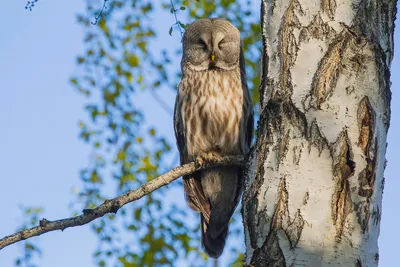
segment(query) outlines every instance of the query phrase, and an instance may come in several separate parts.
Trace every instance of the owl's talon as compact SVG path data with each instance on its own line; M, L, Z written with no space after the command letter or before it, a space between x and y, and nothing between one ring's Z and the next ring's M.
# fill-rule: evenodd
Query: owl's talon
M218 157L220 156L212 152L208 152L210 153L206 153L202 155L202 158L207 162L211 163L216 161L216 159L220 158Z
M215 153L211 152L207 153L204 153L200 155L195 158L195 164L197 168L205 165L208 163L213 163L221 159L221 156Z
M209 158L208 160L211 162L216 162L221 160L222 158L219 154L212 152L210 152L209 154L208 152Z
M204 162L203 155L200 155L196 157L194 161L196 168L198 168L204 165Z

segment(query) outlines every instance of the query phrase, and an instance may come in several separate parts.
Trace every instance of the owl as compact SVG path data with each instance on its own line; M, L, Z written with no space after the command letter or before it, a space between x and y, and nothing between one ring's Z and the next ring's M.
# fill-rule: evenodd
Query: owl
M245 65L241 46L240 31L227 20L216 18L211 19L200 19L188 26L183 36L183 52L181 64L182 78L178 88L174 112L174 127L181 164L190 162L203 155L213 155L219 157L230 155L242 155L248 152L253 136L253 109L249 91L246 82ZM242 166L227 166L202 170L190 175L183 177L185 197L189 207L200 213L201 223L202 246L207 254L213 258L218 258L223 251L228 231L228 225L239 201L243 188L243 179Z

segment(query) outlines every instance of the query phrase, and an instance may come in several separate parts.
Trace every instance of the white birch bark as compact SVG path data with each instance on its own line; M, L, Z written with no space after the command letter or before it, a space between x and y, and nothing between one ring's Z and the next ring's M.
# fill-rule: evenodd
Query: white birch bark
M390 66L393 56L393 34L397 0L263 0L262 4L263 54L261 87L261 115L256 146L250 157L245 192L243 199L243 213L246 242L245 264L253 266L377 266L379 258L378 241L384 181L383 174L385 166L386 139L390 118Z

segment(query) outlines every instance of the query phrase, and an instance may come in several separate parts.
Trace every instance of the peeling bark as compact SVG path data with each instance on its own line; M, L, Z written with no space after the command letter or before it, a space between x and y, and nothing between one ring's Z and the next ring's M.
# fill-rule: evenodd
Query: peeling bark
M336 10L336 1L334 0L321 0L321 7L322 11L326 13L328 17L332 20L334 19Z
M259 134L255 148L250 156L243 200L243 219L246 241L246 265L254 266L377 266L379 258L377 242L381 215L381 205L384 181L383 172L385 167L386 137L390 119L390 65L393 55L393 34L397 0L371 0L367 1L347 0L264 0L261 7L262 37L263 41L262 74L260 87L261 111L258 129Z
M337 141L331 146L331 155L333 163L333 175L336 181L334 181L335 185L335 189L332 198L332 202L331 206L333 223L336 229L336 238L339 243L341 240L347 217L352 211L352 202L350 188L349 178L354 175L355 163L353 160L353 153L351 149L351 142L348 136L347 131L343 131L339 136Z
M311 91L309 96L311 99L307 108L308 109L312 107L320 109L322 104L332 95L336 87L338 78L342 63L343 55L348 47L350 41L349 34L345 32L341 32L334 40L330 45L327 51L319 64L317 71L315 73L311 86Z

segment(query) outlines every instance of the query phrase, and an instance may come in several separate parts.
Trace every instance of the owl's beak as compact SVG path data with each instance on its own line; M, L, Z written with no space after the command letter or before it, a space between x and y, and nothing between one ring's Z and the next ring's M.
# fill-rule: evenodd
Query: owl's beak
M214 62L215 58L214 52L211 56L211 61Z

